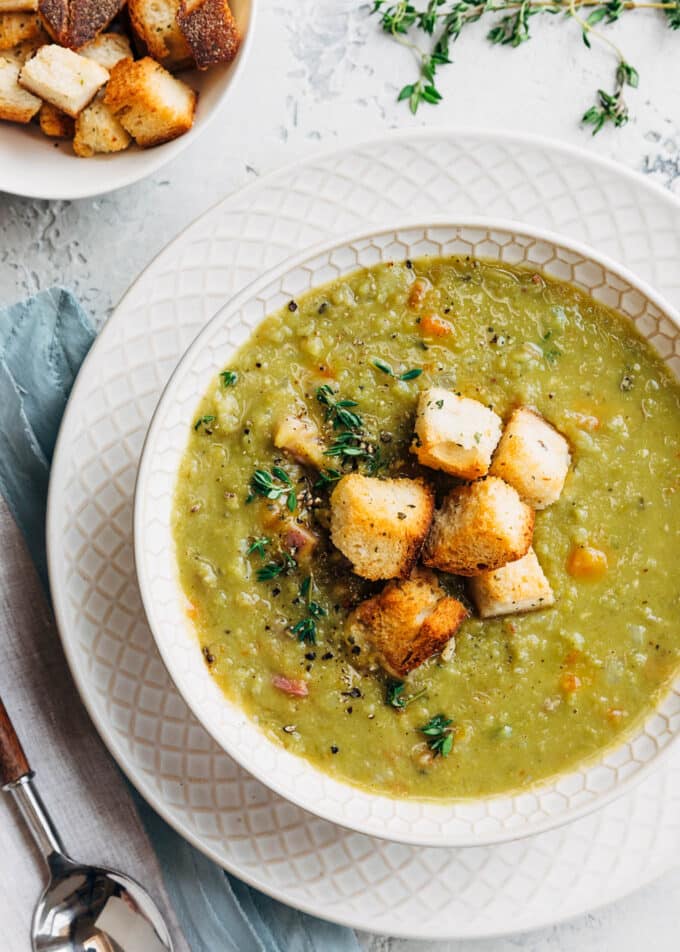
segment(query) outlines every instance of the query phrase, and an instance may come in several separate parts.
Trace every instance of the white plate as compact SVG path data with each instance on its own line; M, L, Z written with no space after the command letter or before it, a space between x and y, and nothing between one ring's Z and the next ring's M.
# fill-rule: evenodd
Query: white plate
M447 803L381 796L337 780L269 739L237 704L228 701L205 665L192 624L186 617L186 597L179 582L171 520L175 485L199 398L259 323L291 300L357 269L395 260L473 255L536 269L569 282L628 317L640 334L654 345L680 380L680 321L672 309L625 269L585 246L545 231L497 219L482 218L461 223L431 222L378 228L307 249L262 275L237 295L209 322L181 360L165 390L151 424L143 450L135 494L135 560L142 599L150 626L170 675L189 707L217 743L258 779L298 806L349 829L399 842L427 846L483 846L546 831L603 805L650 771L680 733L680 679L631 737L591 762L515 795L495 796Z
M194 124L189 132L175 140L153 148L144 150L133 145L123 152L97 155L86 160L74 155L70 142L48 138L42 134L35 124L0 123L0 191L32 198L70 200L106 193L131 184L151 174L170 161L193 142L224 107L243 68L252 45L256 0L232 0L231 7L244 39L234 61L227 66L219 66L203 72L196 70L179 75L200 94Z
M480 215L521 220L595 246L652 284L676 306L680 303L680 202L628 171L580 152L533 138L457 132L401 136L316 158L262 179L218 205L176 239L136 282L100 335L78 378L63 424L53 464L48 517L48 548L52 593L63 642L78 688L105 742L137 788L170 823L199 848L241 878L291 905L370 931L425 938L481 937L536 927L574 915L621 896L671 867L680 853L680 753L674 748L664 767L606 808L561 829L502 846L460 849L414 848L347 832L282 800L236 765L197 723L169 679L144 620L132 558L132 496L139 453L150 416L177 359L209 317L244 285L297 250L330 237L403 216Z

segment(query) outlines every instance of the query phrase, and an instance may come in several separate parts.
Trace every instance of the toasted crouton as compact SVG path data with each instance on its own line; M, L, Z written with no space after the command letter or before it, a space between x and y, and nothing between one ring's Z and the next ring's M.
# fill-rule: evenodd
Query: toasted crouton
M41 47L22 67L19 77L20 85L42 98L70 116L75 118L94 97L100 87L106 83L109 73L98 64L68 49L52 44Z
M415 439L411 448L421 464L466 479L475 479L488 473L492 455L500 437L502 422L498 415L478 401L458 395L442 388L431 388L420 393L415 426Z
M424 548L423 561L428 565L453 574L472 576L496 569L525 555L532 543L535 514L520 498L516 490L497 477L489 477L467 485L455 487L445 499L442 507L435 515L431 533Z
M232 14L227 0L182 0L177 17L178 24L187 41L199 69L206 69L212 65L231 62L236 55L240 42L240 35L237 24Z
M0 13L21 12L35 12L38 8L38 4L37 0L0 0Z
M554 605L554 594L532 547L525 556L498 569L478 575L470 580L470 592L481 617L488 618L531 611Z
M177 19L180 0L128 0L128 9L133 30L148 54L167 69L174 71L194 65L191 50L179 26Z
M543 509L555 502L561 494L570 464L570 453L567 441L540 413L528 407L520 407L511 415L500 441L490 470L492 474L502 478L516 489L524 501L536 509Z
M41 131L48 137L59 138L73 138L75 130L75 122L73 118L67 115L49 103L43 103L39 113L39 122Z
M18 78L21 66L14 58L7 56L0 56L0 119L21 123L29 123L41 106L41 100L25 90L18 84Z
M331 496L331 534L333 543L352 563L355 573L372 580L407 577L417 558L432 521L434 503L432 489L421 479L379 479L352 473L339 480Z
M414 571L408 579L389 582L381 593L361 603L349 617L346 631L351 644L362 649L355 659L357 665L375 668L378 664L395 677L402 678L433 656L442 652L467 615L465 608L457 599L445 596L434 573L423 569Z
M98 36L93 40L81 47L78 51L79 55L84 56L98 63L106 69L110 71L116 63L123 59L134 59L128 38L122 34L114 33L105 33Z
M80 113L75 122L75 134L73 142L73 147L75 154L81 157L90 157L97 153L109 153L121 151L127 148L133 140L99 96L90 105Z
M61 45L73 49L78 49L93 39L104 30L125 4L125 0L39 0L39 11L46 28L54 40Z
M39 17L31 13L16 12L18 13L0 13L0 50L8 50L25 41L40 37L43 31Z
M104 99L122 125L141 147L150 147L176 138L189 130L193 124L197 98L197 93L184 83L174 77L151 58L146 57L138 61L122 60L113 68Z
M297 415L287 414L276 424L273 438L275 446L284 450L300 463L320 468L324 462L324 447L318 429L312 420L303 412Z

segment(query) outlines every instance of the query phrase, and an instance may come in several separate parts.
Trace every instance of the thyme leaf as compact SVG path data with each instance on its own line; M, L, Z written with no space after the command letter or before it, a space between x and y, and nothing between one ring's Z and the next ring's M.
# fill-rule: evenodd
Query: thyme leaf
M390 706L398 710L403 710L412 703L422 697L426 694L426 689L424 688L407 698L402 695L405 689L405 683L401 681L393 680L388 682L386 689L386 703Z
M438 714L431 718L426 724L419 728L420 732L425 735L429 747L435 756L441 756L445 757L449 755L453 746L453 734L451 726L453 723L452 719L448 718L443 714Z
M281 468L273 465L271 474L265 470L255 470L250 482L251 496L258 495L271 500L278 500L285 496L287 508L291 512L295 511L297 504L297 495L289 475Z
M234 385L235 385L238 379L238 375L235 371L229 370L225 370L219 373L224 389Z

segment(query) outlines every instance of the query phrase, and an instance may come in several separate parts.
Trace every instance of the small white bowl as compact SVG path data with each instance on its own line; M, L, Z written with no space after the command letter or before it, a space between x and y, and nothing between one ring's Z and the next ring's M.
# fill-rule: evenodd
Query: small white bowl
M80 199L112 191L131 184L151 174L170 161L197 139L226 103L247 59L252 43L256 0L231 0L231 7L243 38L239 51L232 63L207 70L181 73L180 77L200 93L194 125L188 133L166 144L144 150L134 145L122 152L82 159L74 154L69 142L51 139L43 135L34 123L23 125L0 122L0 191L31 198L62 200Z
M680 378L680 317L653 290L622 267L582 245L517 223L477 219L461 224L437 223L376 230L299 254L245 288L212 319L187 351L164 391L147 434L135 491L134 540L138 580L149 624L169 673L192 711L218 744L264 784L308 811L362 833L413 844L448 847L490 844L545 831L582 815L611 800L652 768L680 732L680 678L635 734L594 761L521 793L445 803L419 800L399 800L367 792L334 779L268 739L237 705L226 699L206 667L184 608L186 602L179 583L170 523L176 476L199 399L217 374L263 318L306 291L362 267L385 261L427 256L474 255L532 267L577 286L630 318Z

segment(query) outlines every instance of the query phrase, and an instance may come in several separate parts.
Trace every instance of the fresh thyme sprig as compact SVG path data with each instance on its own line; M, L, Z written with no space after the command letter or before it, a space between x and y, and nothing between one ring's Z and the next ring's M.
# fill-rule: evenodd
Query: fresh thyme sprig
M591 48L591 37L610 47L616 58L615 86L611 93L601 90L597 91L598 104L585 111L581 121L586 125L592 125L594 135L608 122L619 128L628 120L628 110L622 94L626 86L636 88L639 82L639 74L615 44L595 28L618 20L624 13L642 9L662 10L669 28L680 29L680 0L555 0L428 0L419 4L405 0L375 0L371 12L379 15L382 29L414 53L419 68L416 80L403 86L398 95L398 101L407 101L412 112L416 113L422 103L437 104L443 97L437 86L437 70L451 63L450 46L460 35L463 29L486 15L500 15L486 34L491 44L517 47L531 39L530 19L540 14L561 14L576 21L581 28L585 45ZM426 40L424 45L412 39L419 31Z
M403 681L393 680L387 683L386 692L386 703L390 706L398 710L403 710L408 706L426 694L426 689L424 688L409 697L404 697L403 694L406 686Z
M256 571L256 577L258 581L268 581L273 579L290 570L297 568L297 562L289 553L283 552L279 561L270 561Z
M256 494L271 500L277 500L285 496L288 510L294 512L297 505L297 495L289 475L281 468L273 465L271 474L264 470L256 470L251 478L250 485L251 494L247 501L251 500Z
M317 630L317 619L327 614L326 611L312 598L313 592L313 582L311 574L305 578L302 583L299 590L299 597L307 600L307 615L293 626L291 626L291 632L297 636L299 642L314 644L316 643Z
M384 464L380 448L371 442L362 434L346 431L336 435L333 442L323 455L334 457L338 457L345 461L365 462L368 475L374 475Z
M261 558L265 558L265 548L272 541L266 537L260 537L253 540L246 551L246 556L256 552L259 554Z
M194 430L197 431L203 426L204 430L209 434L211 434L210 424L214 423L217 418L213 415L204 415L196 420L194 426Z
M342 474L339 470L332 468L326 468L321 471L318 478L314 484L313 488L318 491L326 489L342 478Z
M420 368L414 368L402 373L395 373L389 364L380 359L375 358L372 362L374 367L389 376L391 376L401 381L409 381L415 379L420 376L424 371Z
M357 402L349 399L335 400L336 392L328 385L324 385L317 388L316 395L318 401L326 407L325 416L326 421L332 422L333 426L338 429L357 430L363 426L362 418L349 408L358 406Z
M454 722L443 714L438 714L431 718L430 721L418 730L425 735L429 747L436 757L439 755L445 757L451 752L453 745L453 732L451 726Z
M219 373L221 379L223 387L227 388L235 385L238 379L238 375L237 372L230 370L225 370Z

